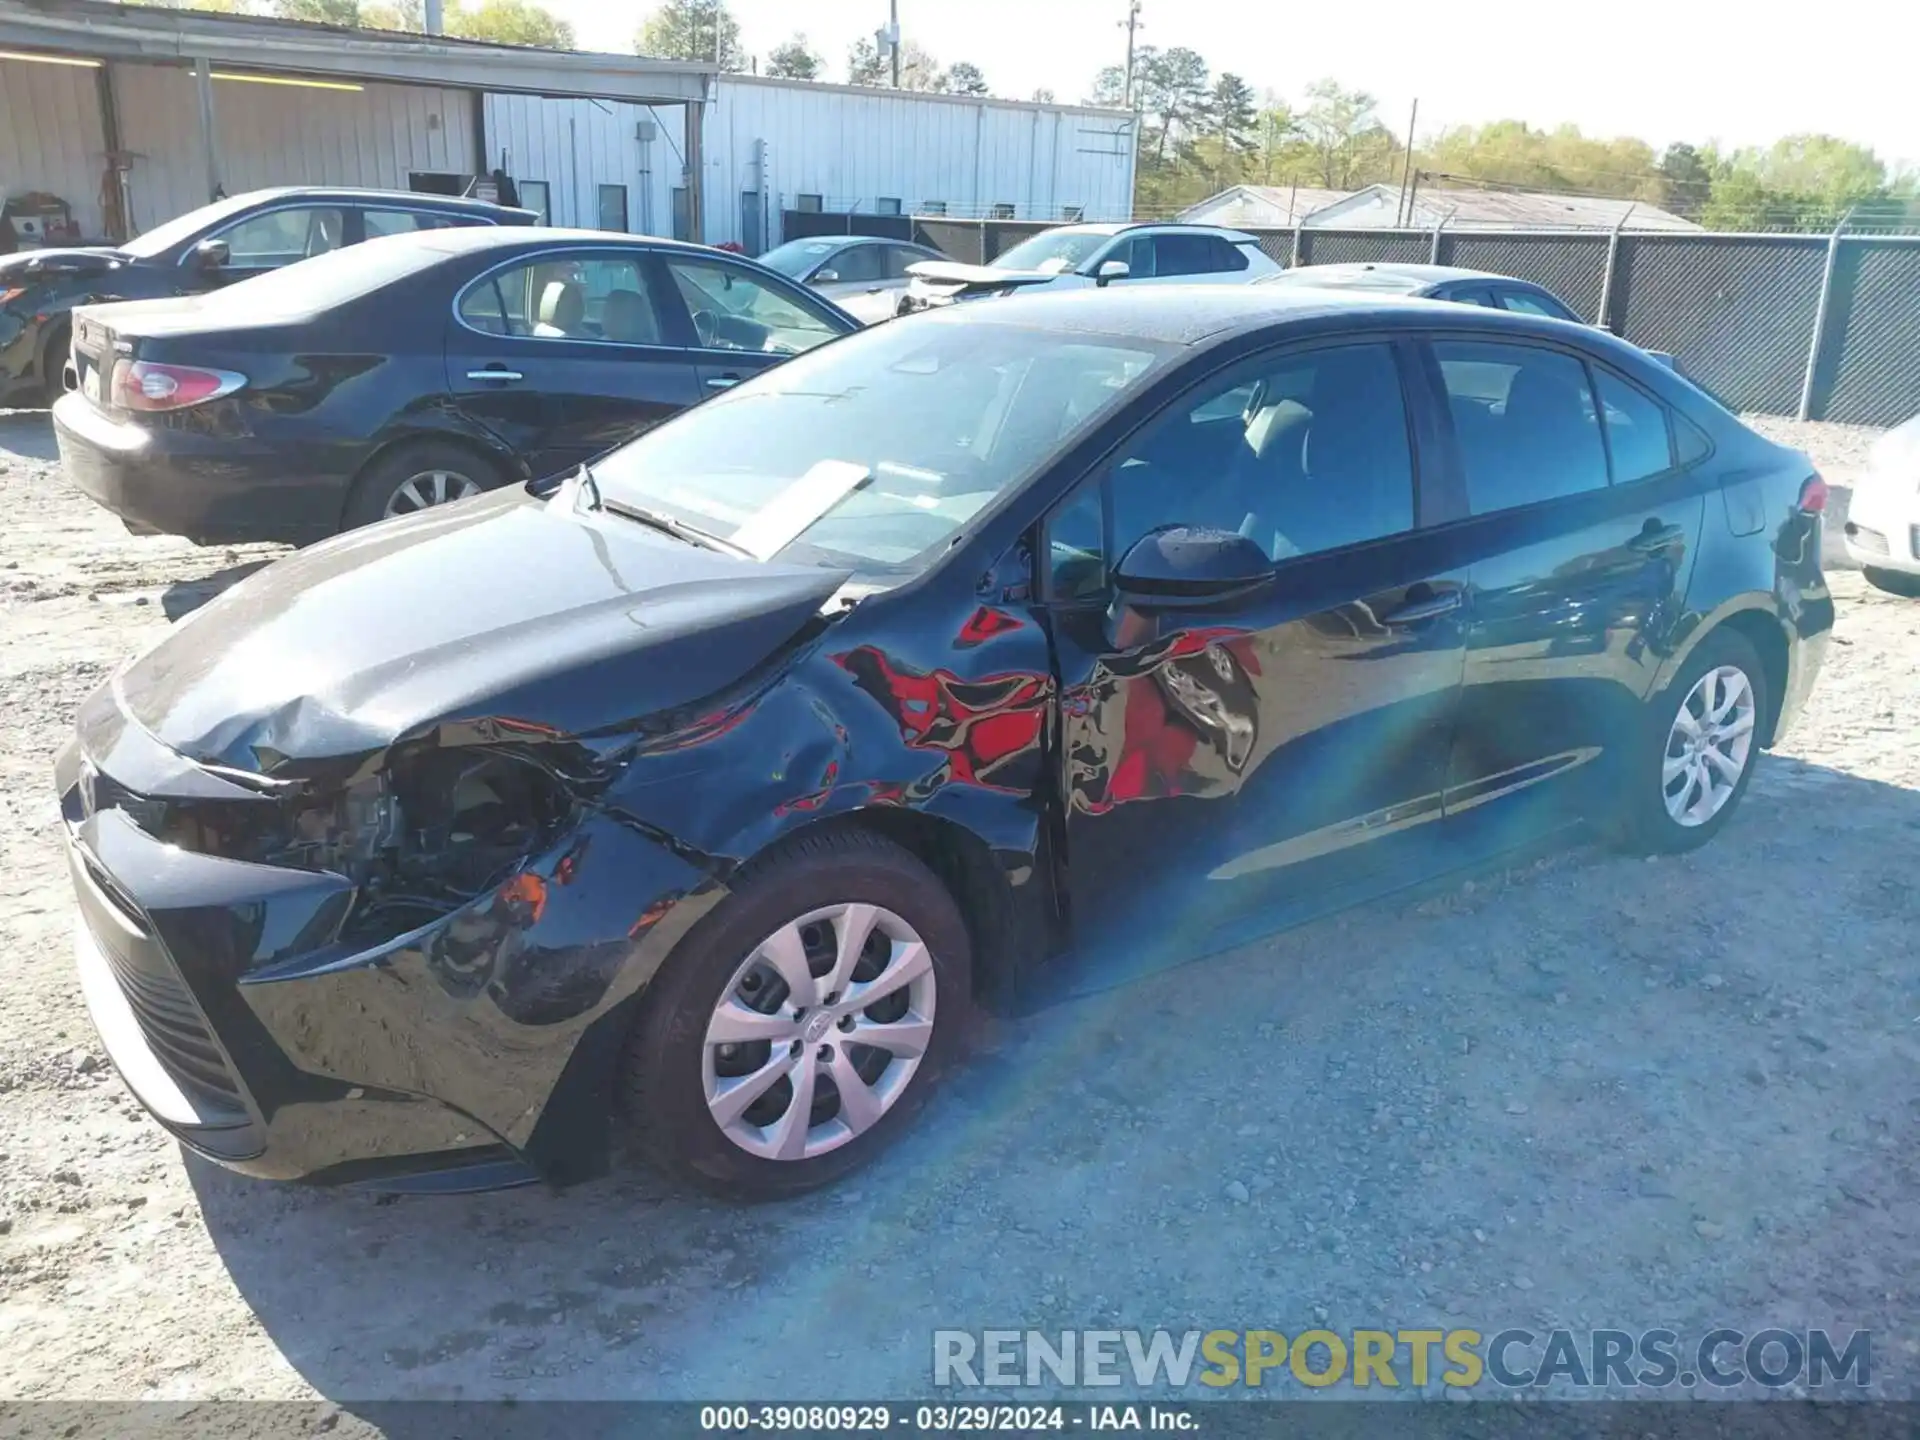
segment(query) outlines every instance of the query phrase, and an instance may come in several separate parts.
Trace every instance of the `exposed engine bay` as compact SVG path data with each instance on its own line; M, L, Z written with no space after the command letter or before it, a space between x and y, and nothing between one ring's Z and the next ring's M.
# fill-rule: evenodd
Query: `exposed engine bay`
M572 811L572 800L558 777L518 750L473 748L420 750L394 757L385 769L319 799L310 794L258 802L136 802L122 807L156 837L197 852L281 867L333 872L352 880L360 891L342 937L368 942L391 937L435 920L493 887L555 835Z

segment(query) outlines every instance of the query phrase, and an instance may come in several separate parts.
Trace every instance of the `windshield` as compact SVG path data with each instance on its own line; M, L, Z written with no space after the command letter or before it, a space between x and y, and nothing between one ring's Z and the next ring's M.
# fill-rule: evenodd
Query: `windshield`
M260 203L258 194L248 194L219 201L188 212L147 231L120 247L121 251L139 258L151 258L226 218Z
M909 574L925 567L961 527L1060 448L1065 439L1118 404L1170 349L1131 337L1053 334L1013 326L940 321L878 326L795 359L654 429L594 466L605 499L657 512L765 557L843 566L875 576Z
M989 263L992 269L1059 273L1080 268L1113 238L1110 234L1099 232L1056 230L1037 235L1002 253Z
M841 246L833 242L821 240L795 240L784 243L758 257L758 262L794 279L803 278Z

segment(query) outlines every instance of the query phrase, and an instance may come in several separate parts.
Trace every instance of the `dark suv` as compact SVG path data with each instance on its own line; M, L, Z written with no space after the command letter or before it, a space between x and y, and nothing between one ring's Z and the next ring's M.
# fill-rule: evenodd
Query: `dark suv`
M41 249L0 258L0 404L34 403L58 398L71 333L69 315L74 306L109 301L169 297L207 290L374 237L416 230L479 225L528 225L538 217L532 212L476 200L391 191L303 187L259 190L215 202L170 220L117 248Z

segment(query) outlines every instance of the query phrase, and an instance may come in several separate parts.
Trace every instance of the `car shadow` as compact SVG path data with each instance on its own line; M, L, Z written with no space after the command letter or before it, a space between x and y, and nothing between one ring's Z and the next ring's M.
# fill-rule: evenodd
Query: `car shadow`
M177 581L167 586L161 596L162 609L170 621L176 621L198 609L234 585L263 568L275 557L267 557L230 566L210 575L191 580Z
M35 461L52 462L58 460L58 449L49 410L0 410L0 449Z
M1389 1237L1494 1225L1503 1184L1546 1210L1536 1226L1508 1231L1496 1261L1467 1245L1447 1283L1504 1286L1485 1266L1528 1271L1572 1304L1665 1306L1669 1294L1723 1300L1726 1274L1748 1274L1759 1292L1812 1297L1843 1264L1861 1208L1821 1197L1794 1246L1729 1222L1712 1247L1689 1250L1700 1219L1776 1195L1875 1196L1892 1172L1835 1119L1871 1124L1902 1060L1873 1018L1912 999L1864 957L1901 954L1920 915L1902 859L1920 837L1920 793L1787 757L1767 757L1735 822L1703 851L1654 864L1584 846L1335 916L984 1031L983 1042L883 1159L829 1190L753 1207L686 1192L624 1153L609 1178L559 1194L537 1186L476 1196L396 1198L247 1180L189 1156L186 1170L227 1273L281 1355L319 1394L405 1440L453 1433L445 1413L392 1401L517 1399L813 1400L928 1392L934 1327L1166 1324L1208 1305L1252 1305L1250 1282L1282 1310L1218 1322L1304 1324L1295 1301L1330 1293L1350 1266L1279 1213L1338 1179L1360 1256ZM1445 1118L1441 1147L1377 1118L1380 1090L1417 1046ZM1361 1324L1393 1322L1387 1305L1425 1312L1420 1272L1369 1261ZM1657 1286L1631 1267L1601 1275L1589 1260L1667 1235ZM1260 1164L1245 1151L1278 1148L1277 1188L1232 1186L1222 1211L1222 1166ZM1541 1056L1588 1056L1574 1080ZM1764 1080L1766 1104L1727 1108Z

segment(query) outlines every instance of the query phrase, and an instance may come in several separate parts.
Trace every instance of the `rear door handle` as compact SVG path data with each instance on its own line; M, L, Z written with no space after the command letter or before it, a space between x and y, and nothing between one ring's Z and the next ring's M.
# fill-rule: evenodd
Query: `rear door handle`
M740 383L741 377L735 374L709 376L705 381L705 385L709 388L720 390L728 389Z
M1382 623L1389 625L1403 625L1435 618L1458 609L1462 603L1460 591L1450 590L1408 604L1382 617Z
M488 381L506 383L517 382L524 379L522 372L507 369L503 367L490 367L466 372L466 378L471 381L483 382Z

